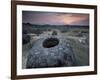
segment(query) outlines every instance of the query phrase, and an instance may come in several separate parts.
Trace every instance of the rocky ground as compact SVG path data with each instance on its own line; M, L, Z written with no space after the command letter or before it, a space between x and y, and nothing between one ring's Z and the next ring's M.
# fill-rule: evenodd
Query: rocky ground
M43 42L46 38L50 38L51 36L46 34L45 32L45 35L43 34L41 34L38 36L33 37L30 42L24 45L23 46L22 62L22 68L26 68L26 67L26 65L30 65L28 66L27 67L28 68L32 68L29 66L35 67L33 68L49 67L54 67L69 66L84 66L89 65L89 41L88 43L89 39L88 36L74 36L67 32L68 33L61 34L61 33L55 37L58 38L60 42L59 41L59 45L54 46L56 47L48 48L44 48L43 46ZM28 59L28 63L27 61Z
M38 68L53 67L60 67L67 66L71 66L75 65L76 61L75 63L75 56L71 46L70 47L69 41L68 41L64 38L61 36L49 36L51 37L47 36L49 37L41 38L35 42L32 48L30 49L27 60L27 64L26 67L29 68ZM43 44L43 43L47 38L48 40L48 42L45 44L48 46L44 47ZM57 44L53 46L51 45L56 43L56 39L59 41L58 44ZM50 40L52 39L52 42L49 41Z

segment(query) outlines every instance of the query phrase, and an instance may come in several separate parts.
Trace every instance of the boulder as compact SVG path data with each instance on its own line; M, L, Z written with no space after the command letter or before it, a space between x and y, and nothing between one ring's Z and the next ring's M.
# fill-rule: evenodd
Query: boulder
M31 39L29 35L25 34L23 34L22 39L23 43L22 41L23 45L28 43L29 41L30 43L30 39Z
M70 45L68 40L60 36L48 36L50 37L41 38L36 41L33 46L30 50L28 55L27 58L26 68L40 68L55 67L59 67L70 66L74 66L76 65L76 61L74 53L72 47Z

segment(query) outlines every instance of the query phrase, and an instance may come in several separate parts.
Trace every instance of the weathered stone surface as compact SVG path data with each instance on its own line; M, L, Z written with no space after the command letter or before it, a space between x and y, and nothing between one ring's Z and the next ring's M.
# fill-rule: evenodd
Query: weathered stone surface
M68 41L69 40L65 40L67 39L60 37L62 36L52 36L43 38L37 40L31 49L28 55L27 61L26 68L40 68L53 67L57 67L70 66L74 66L76 62L74 61L76 61L75 58L74 53ZM54 45L50 47L44 47L43 44L46 39L48 39L48 40L52 38L53 39L57 39L59 41L58 44ZM53 43L48 42L50 43L49 45ZM55 41L54 42L55 44Z

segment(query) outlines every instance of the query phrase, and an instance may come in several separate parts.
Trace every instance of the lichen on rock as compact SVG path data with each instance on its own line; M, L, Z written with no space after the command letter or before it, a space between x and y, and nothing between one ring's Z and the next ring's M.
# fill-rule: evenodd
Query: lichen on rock
M27 68L40 68L55 67L59 67L70 66L74 66L76 64L75 55L72 48L69 43L69 41L65 38L64 38L61 36L49 36L47 37L38 39L34 44L30 51L29 52L27 59L26 69Z

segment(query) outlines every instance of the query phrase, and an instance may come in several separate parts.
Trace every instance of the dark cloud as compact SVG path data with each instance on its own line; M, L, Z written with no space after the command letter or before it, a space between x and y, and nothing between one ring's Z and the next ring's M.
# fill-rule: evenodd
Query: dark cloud
M89 14L80 14L76 13L78 14L74 13L65 13L51 12L42 12L28 11L23 11L22 14L22 22L25 23L40 24L44 24L59 25L63 25L67 24L72 25L89 25Z

